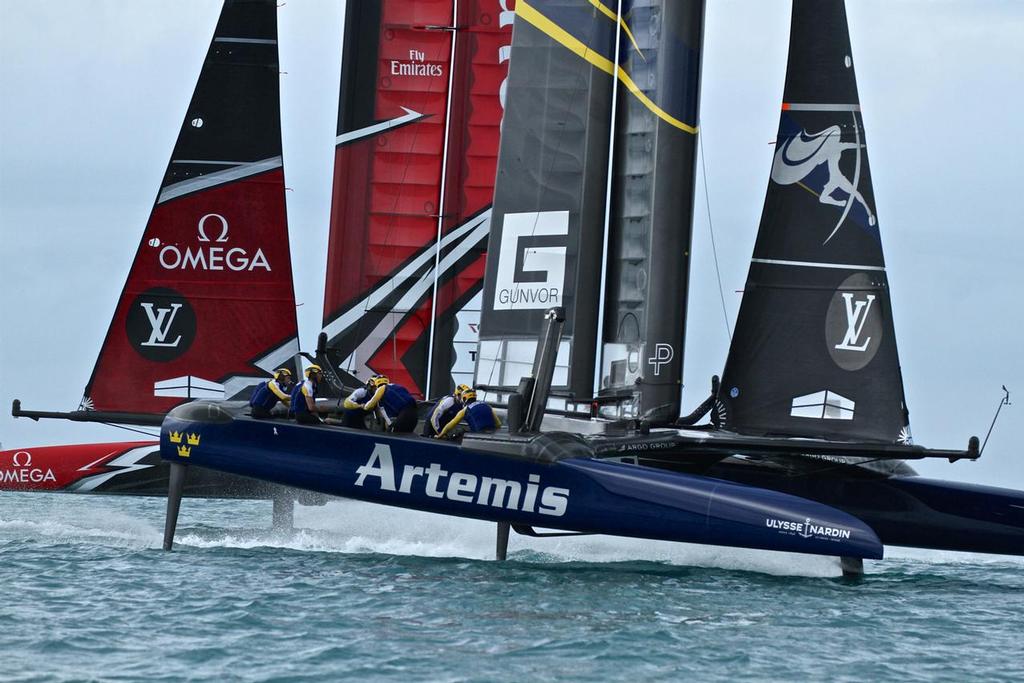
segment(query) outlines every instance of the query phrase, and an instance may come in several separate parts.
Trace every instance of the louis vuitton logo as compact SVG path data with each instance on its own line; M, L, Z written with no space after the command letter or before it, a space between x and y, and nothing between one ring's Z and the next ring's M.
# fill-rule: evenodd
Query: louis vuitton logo
M177 347L182 338L180 334L171 342L167 341L173 322L182 304L173 302L168 308L155 308L153 303L146 302L140 304L145 311L151 328L151 332L148 340L141 343L142 346L159 347Z
M841 294L844 301L846 314L847 326L846 332L841 342L835 345L836 349L862 352L866 351L871 341L870 335L860 343L860 337L876 296L872 294L866 295L864 300L856 300L854 293L845 292Z

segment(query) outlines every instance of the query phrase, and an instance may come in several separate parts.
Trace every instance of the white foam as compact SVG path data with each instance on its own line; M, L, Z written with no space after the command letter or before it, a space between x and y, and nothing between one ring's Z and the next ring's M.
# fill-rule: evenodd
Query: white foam
M925 564L961 565L968 564L975 565L979 564L988 565L1024 565L1024 557L986 554L917 548L888 546L886 550L886 558L892 560L902 560Z
M37 539L41 538L60 543L80 542L84 540L123 547L160 547L162 532L146 521L122 512L107 510L96 510L78 516L73 519L60 519L42 518L34 520L15 519L11 520L0 519L0 532L3 536L27 539Z
M330 538L344 539L342 547L332 548L342 552L370 552L437 557L462 557L485 560L494 558L495 548L495 527L493 523L388 507L354 501L338 501L319 507L296 507L295 523L299 527L327 532ZM677 565L747 570L780 575L835 576L840 574L836 558L606 536L589 536L542 538L522 536L512 533L509 546L509 558L553 562L597 562L654 561Z
M356 554L376 553L403 556L459 558L491 560L495 551L495 525L491 523L340 499L318 507L295 506L296 532L275 534L269 527L271 512L269 502L184 500L175 545L202 548L279 548L299 551ZM787 576L830 577L840 575L837 558L605 536L535 538L511 534L509 556L512 561L539 563L653 561L672 565L747 571ZM43 538L57 543L84 542L121 547L160 548L164 500L5 493L0 511L0 538ZM886 548L887 559L899 563L956 565L960 564L1024 566L1024 558L905 548ZM867 572L885 567L885 563L866 563Z

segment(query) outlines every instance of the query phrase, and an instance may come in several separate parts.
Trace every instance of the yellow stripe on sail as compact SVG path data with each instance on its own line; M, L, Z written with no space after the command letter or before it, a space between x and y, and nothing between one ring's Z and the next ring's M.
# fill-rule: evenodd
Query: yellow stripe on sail
M620 67L616 67L611 61L576 38L546 17L524 0L519 0L516 4L516 14L523 19L584 60L608 74L617 76L620 82L647 108L658 117L676 128L695 135L698 129L679 120L663 110L641 91L626 71Z
M618 70L618 78L636 98L657 116L668 123L688 133L696 135L698 131L697 127L691 126L670 115L653 102L647 95L642 92L629 75L620 67Z
M616 21L629 39L637 53L645 62L646 60L627 23L617 13L606 6L599 0L589 0L590 3L602 13L613 21Z
M614 74L614 63L599 53L593 50L543 15L524 0L520 0L516 5L516 14L523 19L586 61L610 75Z

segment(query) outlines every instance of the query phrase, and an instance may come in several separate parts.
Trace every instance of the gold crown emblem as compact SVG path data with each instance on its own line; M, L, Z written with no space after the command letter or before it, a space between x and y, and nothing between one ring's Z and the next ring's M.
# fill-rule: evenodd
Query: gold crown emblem
M182 443L182 433L174 431L172 431L169 436L170 443Z
M192 446L199 445L200 441L200 435L198 434L189 433L187 436L187 443Z
M190 456L191 448L185 445L181 445L177 447L177 452L180 457L184 457L186 458Z

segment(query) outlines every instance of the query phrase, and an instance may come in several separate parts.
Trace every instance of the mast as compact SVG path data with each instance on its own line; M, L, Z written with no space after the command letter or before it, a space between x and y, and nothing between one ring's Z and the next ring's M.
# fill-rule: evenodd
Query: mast
M230 399L244 394L276 368L291 363L299 347L287 228L281 146L276 3L272 0L226 0L139 247L83 399L83 408L109 412L159 415L192 398Z
M703 0L639 0L632 2L621 41L620 79L633 96L619 97L619 112L615 135L615 166L611 199L609 271L601 366L601 394L615 401L613 415L642 416L653 422L671 422L679 415L694 198L704 7Z
M437 229L436 240L439 245L443 235L445 212L446 183L448 176L449 142L451 137L451 118L454 94L455 56L458 44L458 32L453 29L448 74L449 78L447 92L448 96L445 117L444 143L442 152L441 179L440 195L441 199L440 209L437 218ZM436 307L432 312L428 340L426 379L424 386L427 395L431 395L429 390L432 383L433 363L435 352L437 314ZM436 302L439 285L441 258L440 249L435 249L435 256L431 299ZM457 19L459 15L458 0L454 1L453 16Z
M909 442L910 434L883 254L843 0L794 0L788 67L777 143L760 227L721 387L721 408L726 427L743 433Z

